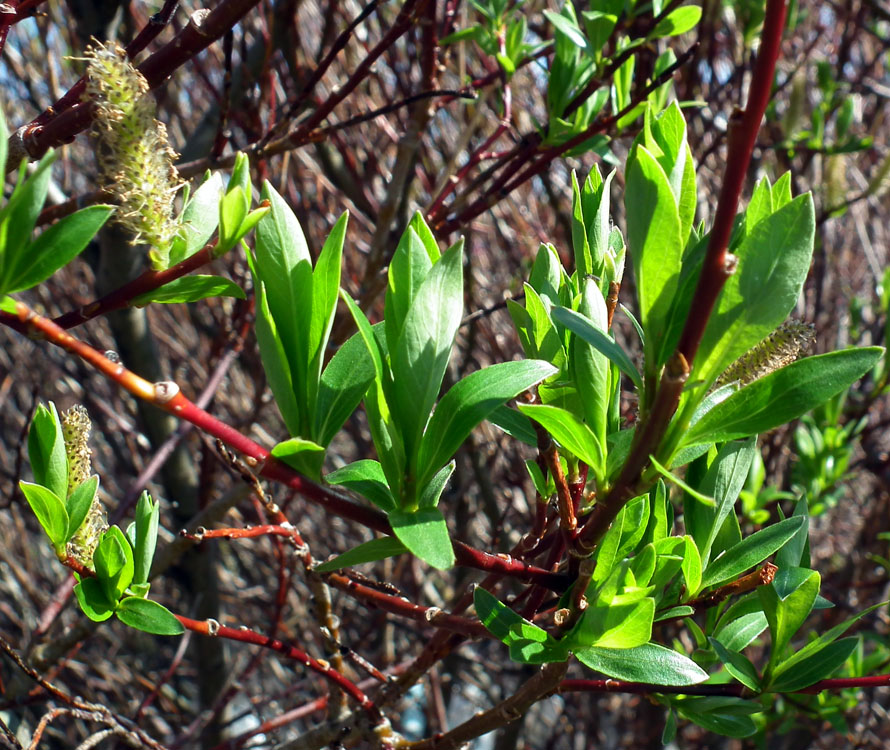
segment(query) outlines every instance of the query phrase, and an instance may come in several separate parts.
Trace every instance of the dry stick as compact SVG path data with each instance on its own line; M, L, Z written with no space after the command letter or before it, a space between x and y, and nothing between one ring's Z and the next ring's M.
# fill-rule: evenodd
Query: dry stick
M151 383L128 370L121 364L107 359L103 354L75 338L48 319L37 314L21 302L16 301L16 314L0 313L0 323L13 324L18 330L23 325L41 334L50 342L75 354L132 394L180 418L190 422L248 457L249 461L260 467L259 475L284 484L330 512L387 535L394 534L384 513L360 504L306 478L272 457L266 449L200 408L181 393L177 384L171 381ZM459 565L501 575L511 576L523 581L539 583L556 591L563 591L569 583L567 577L532 566L506 555L485 553L459 541L453 541L454 554Z
M715 302L726 281L735 269L735 259L727 252L732 228L758 130L769 99L786 16L785 0L768 0L758 56L756 61L746 109L734 115L730 127L727 165L703 267L677 350L666 367L649 418L639 428L625 466L607 498L595 507L579 534L581 548L588 550L594 549L624 504L634 496L642 473L659 444L677 407L683 384L686 380Z

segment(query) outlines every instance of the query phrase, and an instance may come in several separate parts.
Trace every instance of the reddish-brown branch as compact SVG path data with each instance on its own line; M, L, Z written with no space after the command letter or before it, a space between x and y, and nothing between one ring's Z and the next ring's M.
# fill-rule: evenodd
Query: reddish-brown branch
M0 322L21 331L34 330L52 343L75 354L132 394L196 426L248 457L261 476L281 483L300 493L303 497L323 507L332 513L388 535L393 533L386 516L379 511L360 504L308 479L272 457L266 449L199 407L183 395L176 384L170 381L151 383L128 370L121 364L107 359L103 354L75 338L52 321L37 314L21 302L16 302L16 316L0 311ZM541 584L557 591L565 590L569 582L566 576L540 569L506 555L493 555L476 549L460 541L453 541L455 556L459 565Z
M771 94L776 63L779 56L787 8L785 0L768 0L759 49L753 72L747 105L744 111L735 113L730 120L726 167L704 264L680 340L678 349L692 366L707 323L717 299L726 281L733 272L733 260L727 253L735 218L757 135Z
M355 701L368 715L374 726L380 726L387 722L375 704L357 685L335 670L327 663L315 659L298 647L242 627L238 628L227 627L212 620L196 620L179 615L175 616L187 630L206 636L225 638L229 640L256 645L273 650L315 672Z

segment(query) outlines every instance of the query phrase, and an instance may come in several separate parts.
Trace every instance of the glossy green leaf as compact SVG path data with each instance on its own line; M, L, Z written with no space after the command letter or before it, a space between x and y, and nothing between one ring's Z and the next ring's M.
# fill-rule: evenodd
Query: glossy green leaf
M583 406L585 419L601 446L606 446L608 427L608 413L610 394L610 370L609 361L605 355L582 338L576 335L571 337L569 349L569 358L572 376ZM608 315L604 298L595 280L589 278L582 281L582 293L579 312L591 321L607 337Z
M450 459L476 426L491 415L495 409L557 371L550 363L537 360L522 360L497 364L470 374L451 387L439 402L422 439L418 461L418 481L421 486Z
M822 646L794 664L793 668L789 668L782 671L781 676L777 672L768 687L770 692L792 692L811 686L820 680L829 678L849 657L857 646L859 638L850 636Z
M379 560L406 553L408 551L404 544L396 538L387 536L373 539L361 544L329 561L316 566L313 570L318 573L327 573L341 569Z
M46 487L36 484L20 481L19 486L34 514L49 538L58 555L64 554L64 546L67 539L67 531L69 522L64 503L58 496Z
M680 235L681 228L678 208L667 176L655 157L644 146L636 146L635 157L628 167L625 200L627 215L627 244L633 261L638 293L640 321L646 334L646 346L647 367L651 369L660 364L653 359L661 349L667 326L670 309L679 284L681 264L684 245Z
M310 406L311 422L310 428L318 422L317 406L319 383L322 373L324 356L333 322L339 295L343 247L349 216L348 212L344 212L331 230L320 252L312 275L311 314L308 335L307 370L305 390L305 397ZM311 433L304 436L318 440L318 434Z
M95 205L80 210L60 220L40 233L36 239L27 246L25 251L16 258L7 258L8 266L4 292L12 293L31 288L42 282L79 255L113 212L113 207L102 205Z
M702 588L713 586L734 578L760 563L783 546L798 530L805 521L803 517L792 517L754 533L744 539L708 565L703 576Z
M621 347L607 335L597 328L583 316L576 312L563 307L555 307L551 313L553 320L563 325L606 356L611 361L626 375L631 379L638 389L642 389L642 377L631 360Z
M390 350L395 350L408 312L422 284L432 268L433 262L428 253L421 238L413 227L409 226L404 231L390 263L387 277L388 283L385 301L384 319L385 323L386 337Z
M728 514L733 511L734 505L747 479L749 469L757 451L756 439L752 438L743 442L733 442L721 447L700 484L699 488L704 495L713 497L716 503L715 507L708 507L698 502L684 505L684 518L687 530L696 542L704 565L708 563L714 541Z
M728 650L718 639L710 638L709 641L717 656L731 675L752 691L759 691L760 678L754 666L749 659L739 652Z
M325 448L310 440L301 438L291 438L275 445L270 452L272 456L282 461L299 472L308 476L314 480L318 480L325 455Z
M65 501L65 507L68 518L68 524L64 542L69 541L84 522L97 492L99 484L99 478L96 474L79 484Z
M695 364L693 379L697 378L709 386L729 365L765 338L785 320L797 301L810 265L815 229L815 214L811 195L800 196L757 224L734 251L739 260L737 270L726 282L707 325Z
M821 578L818 572L802 568L787 568L778 570L773 582L766 586L758 587L757 592L769 624L772 641L772 649L769 663L771 668L781 656L791 639L811 612L820 587Z
M738 652L746 647L768 627L768 621L766 615L761 611L741 615L730 620L716 631L715 636L727 650Z
M188 303L212 297L233 297L239 299L245 299L245 293L237 284L229 279L217 276L197 274L176 279L152 291L134 298L132 304L137 307L146 305L150 303Z
M701 582L702 568L702 562L697 548L692 538L688 535L683 537L684 541L684 550L681 568L686 584L687 593L685 598L690 598L699 591Z
M325 480L328 484L343 486L365 497L387 513L396 510L396 505L389 488L380 462L368 459L363 459L347 465L326 475Z
M84 578L74 586L74 592L80 608L89 619L95 622L101 622L110 618L114 612L115 603L109 601L100 582L94 578Z
M115 611L117 618L126 625L150 634L173 636L182 634L185 629L179 620L168 610L157 602L139 597L127 597L121 601Z
M756 733L757 727L748 714L760 712L763 708L757 703L737 698L724 697L716 698L709 697L703 698L698 697L673 700L673 705L681 716L708 730L728 737L741 738L748 737Z
M37 407L29 429L28 440L28 454L31 467L36 483L47 488L59 498L65 498L67 494L68 480L68 463L60 419L54 403L50 402L47 407L41 404Z
M692 5L687 5L675 9L659 22L649 35L650 40L679 35L691 30L698 24L702 14L702 8Z
M434 508L437 506L441 496L450 478L454 471L456 465L454 460L452 460L438 471L426 484L421 484L421 492L418 505L420 509L429 508Z
M218 204L224 190L220 173L214 172L207 177L189 199L180 218L181 225L178 234L172 241L169 254L169 262L172 266L190 257L206 245L216 230L219 220Z
M680 487L689 496L693 498L698 502L708 507L715 507L716 503L714 499L705 495L694 488L678 476L672 473L665 467L660 464L651 454L649 458L652 466L664 479Z
M709 675L687 656L654 643L648 643L631 649L609 649L593 647L574 651L576 658L587 667L613 678L656 685L684 686L703 682Z
M885 351L880 346L832 352L799 360L758 380L734 393L707 413L690 429L685 438L686 445L709 442L724 442L765 432L799 417L847 388L872 368Z
M544 14L548 21L553 24L557 32L561 33L573 44L584 51L589 50L589 44L575 21L564 16L549 10L543 10Z
M686 617L695 613L695 611L693 607L686 605L681 605L657 612L653 622L657 623L664 620Z
M425 278L406 316L398 343L392 355L392 370L396 374L397 384L394 390L395 403L393 407L397 413L407 456L412 455L419 446L419 441L439 393L461 317L463 305L462 239L445 253Z
M250 201L249 196L240 185L228 189L219 202L219 231L216 254L223 254L235 246L240 238L240 229L248 214Z
M506 406L502 406L493 410L488 418L490 422L498 427L513 438L530 446L537 446L537 436L532 421L515 409Z
M117 526L111 526L103 535L94 553L93 560L97 576L109 601L118 602L123 595L125 591L132 581L135 570L133 552L129 542Z
M651 637L655 610L655 604L653 598L648 597L626 604L616 600L603 606L597 606L586 609L577 626L566 638L569 648L577 653L578 648L594 647L612 649L629 649L648 643Z
M363 340L360 334L354 334L339 349L330 360L322 373L319 384L315 420L315 439L320 445L327 446L355 410L374 379L374 365Z
M453 566L455 558L446 523L441 511L436 508L424 508L413 512L394 511L389 514L389 520L398 539L416 556L436 569L445 570Z
M563 447L592 468L597 474L602 475L604 466L602 449L596 437L589 427L576 416L567 410L555 406L545 405L530 405L520 404L519 411L540 424Z
M159 524L160 506L159 502L153 500L147 491L143 491L137 503L135 515L134 571L133 578L133 585L140 585L148 582L156 546Z

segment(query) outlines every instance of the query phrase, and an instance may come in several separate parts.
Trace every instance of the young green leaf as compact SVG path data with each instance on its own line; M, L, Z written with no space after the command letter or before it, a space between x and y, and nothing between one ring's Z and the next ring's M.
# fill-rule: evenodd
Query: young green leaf
M169 261L170 266L177 264L194 254L206 244L216 230L219 220L218 204L223 192L222 176L217 171L207 177L189 199L181 216L180 229L170 246Z
M110 618L114 612L115 602L109 601L100 582L94 578L84 578L74 586L74 592L81 609L88 618L95 622L101 622Z
M270 452L272 456L282 461L296 470L315 480L319 479L325 453L325 448L310 440L297 437L283 441L275 445Z
M46 229L32 242L26 247L27 251L15 259L7 258L10 265L7 271L4 292L12 293L31 288L45 280L76 257L96 234L114 210L111 206L96 205L85 208L65 217Z
M363 459L347 465L325 476L325 480L328 484L343 486L365 497L387 513L394 511L396 506L380 463L370 459Z
M592 647L577 650L573 653L581 663L594 670L613 678L656 685L675 686L682 686L700 683L708 678L708 674L687 656L654 643L649 643L629 649L612 649Z
M65 507L68 518L68 524L64 542L69 541L84 522L98 490L99 482L99 476L93 475L79 485L65 501Z
M445 520L439 508L425 508L412 512L393 511L388 517L397 538L416 556L436 569L445 570L453 566L455 557Z
M741 574L760 563L783 546L798 530L806 520L802 517L791 517L759 531L744 539L715 560L706 568L701 585L705 588L722 583Z
M859 639L855 637L849 637L824 645L820 648L815 650L806 657L797 661L792 668L788 668L782 671L781 677L777 672L767 688L770 692L793 692L810 686L819 681L830 677L849 657L858 645Z
M470 374L451 387L439 402L422 439L418 459L418 481L422 487L450 459L476 426L491 415L495 409L542 380L554 374L557 370L551 364L538 360L522 360L497 364Z
M738 652L745 648L768 627L768 621L766 616L762 611L758 611L740 615L729 620L715 632L715 636L728 651Z
M103 535L94 553L93 559L97 577L109 601L118 602L132 581L134 573L134 558L132 549L129 542L121 530L116 526L111 526Z
M115 614L120 621L133 628L152 634L173 636L182 634L185 629L179 620L168 610L160 604L154 601L137 597L127 597L122 600L115 610Z
M697 697L676 699L672 703L680 715L706 729L729 737L742 738L754 735L758 728L748 714L760 712L763 708L757 703L729 697Z
M153 303L188 303L212 297L231 297L239 299L245 299L245 293L234 281L218 276L197 274L176 279L152 291L139 296L133 299L132 304L138 307Z
M408 312L395 350L392 354L392 371L397 374L397 386L394 390L395 410L408 456L413 456L419 447L420 437L426 425L440 389L460 321L463 303L462 239L445 253L423 281Z
M404 544L395 537L380 537L361 544L329 561L316 566L313 570L318 573L327 573L341 569L379 560L402 554L408 551Z
M387 288L384 314L386 337L390 350L395 351L407 314L423 283L433 266L433 262L422 240L413 227L408 226L402 235L389 267Z
M765 432L799 417L847 388L871 369L884 353L882 347L866 347L832 352L799 360L756 381L733 394L706 413L687 433L684 440L686 445L709 442L724 442Z
M591 429L575 415L565 409L554 406L537 404L535 405L519 405L519 411L542 425L554 439L567 450L588 465L599 477L603 477L604 469L603 450Z
M350 337L339 349L330 360L322 373L319 383L315 414L315 425L313 434L319 445L328 446L333 438L356 408L367 391L374 378L374 364L361 335L357 333Z
M675 9L659 22L649 35L649 39L656 39L683 34L695 27L698 23L702 14L702 9L697 6L690 5L680 7Z
M63 556L65 549L64 545L68 538L67 533L69 522L68 516L63 501L54 493L46 487L36 484L20 481L19 486L34 513L50 540L57 554Z
M772 648L767 674L778 661L790 641L812 610L819 590L821 578L818 572L801 568L788 568L777 571L775 578L771 584L759 587L757 591L769 624L772 641Z
M752 691L759 692L760 678L754 666L749 659L740 653L728 650L720 641L714 638L709 638L709 642L720 660L724 665L729 673Z
M49 401L49 409L41 404L37 408L29 429L28 442L28 452L30 464L36 483L45 487L59 498L65 498L67 494L68 463L60 419L54 404Z
M421 486L421 494L419 500L418 507L422 509L427 508L435 508L438 504L440 498L450 478L454 471L456 465L454 460L452 460L438 471L430 480L427 484Z
M135 517L134 531L135 541L133 545L134 551L134 564L133 585L147 584L156 547L159 524L160 506L159 502L153 501L148 492L143 491L137 503Z
M630 603L622 603L616 599L602 606L589 607L584 613L575 629L566 636L566 641L572 651L589 647L612 649L630 649L646 644L651 638L655 607L655 602L650 596Z

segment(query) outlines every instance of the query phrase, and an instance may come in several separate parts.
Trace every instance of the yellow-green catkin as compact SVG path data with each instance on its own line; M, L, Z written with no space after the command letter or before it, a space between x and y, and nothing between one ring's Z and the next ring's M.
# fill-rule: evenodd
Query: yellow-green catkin
M62 430L68 462L68 496L83 482L88 479L91 473L91 451L88 445L91 424L87 410L81 405L77 404L62 415ZM105 509L98 497L95 497L84 521L67 544L67 553L87 567L93 569L92 557L101 535L108 527Z
M168 262L170 245L180 228L173 215L173 199L182 184L173 163L176 155L169 145L165 126L155 118L156 105L146 80L129 61L123 48L116 44L98 45L87 48L87 93L95 108L94 124L99 168L104 185L114 194L120 205L116 219L132 233L134 244L143 242L153 246L149 256L155 269L165 268Z
M716 381L716 387L737 381L745 385L793 362L808 349L814 337L814 325L789 319L765 339L733 363Z

